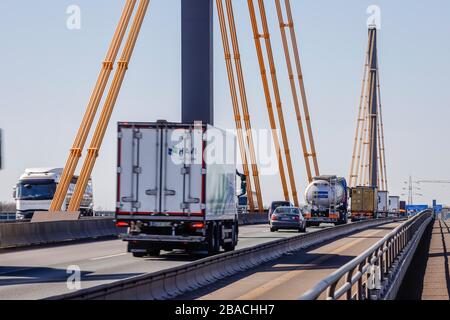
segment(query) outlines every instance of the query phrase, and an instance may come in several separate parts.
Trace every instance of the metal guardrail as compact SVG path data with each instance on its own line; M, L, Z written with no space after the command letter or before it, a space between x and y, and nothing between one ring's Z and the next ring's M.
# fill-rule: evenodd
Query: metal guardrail
M92 217L82 217L77 221L55 221L35 223L29 223L31 220L26 220L0 221L0 249L15 247L24 247L32 245L74 241L93 238L115 236L125 232L125 230L116 227L114 217L114 212L98 212ZM251 225L268 223L268 218L267 214L244 214L239 216L239 225Z
M16 213L11 213L7 212L9 213L0 213L0 224L3 223L26 223L31 222L31 219L16 220ZM85 220L93 220L97 218L106 218L104 217L114 218L116 212L112 211L95 211L92 217L83 217L80 219Z
M10 248L25 247L33 245L38 245L63 242L86 239L116 236L125 231L117 227L113 219L108 217L97 217L93 218L70 221L39 222L35 223L19 223L15 222L9 223L0 223L0 249Z
M316 287L304 294L299 300L316 300L320 299L333 300L338 300L342 299L351 300L364 300L371 299L376 300L390 297L395 298L396 291L391 289L395 286L397 291L405 272L421 238L425 229L432 220L432 211L426 210L408 220L399 226L374 245L359 256L342 267L318 283ZM405 263L405 260L410 260Z
M213 283L219 280L258 266L266 262L275 260L288 253L293 252L359 231L393 222L393 218L371 220L334 227L286 239L280 239L253 247L222 254L202 259L182 266L130 278L112 283L85 289L71 293L47 298L51 300L114 300L118 299L125 300L139 300L154 299L159 300L172 299L184 293L195 290Z
M15 221L16 217L16 214L11 212L1 212L0 215L0 223L10 221Z

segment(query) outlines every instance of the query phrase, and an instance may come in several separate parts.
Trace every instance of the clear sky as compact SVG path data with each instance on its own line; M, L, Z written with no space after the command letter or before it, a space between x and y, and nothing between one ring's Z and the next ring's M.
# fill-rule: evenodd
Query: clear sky
M366 8L373 3L381 7L382 25L379 41L379 48L389 182L391 194L402 194L403 181L411 174L416 178L450 179L449 121L450 117L450 26L448 19L450 4L448 0L413 1L399 0L349 0L343 1L321 0L291 0L297 27L306 85L311 111L320 164L322 172L347 176L350 164L357 108L360 92L365 47L367 42ZM1 0L0 5L0 124L5 136L5 168L0 173L0 200L10 200L12 187L25 168L41 166L63 166L77 130L122 9L124 0L51 0L29 1ZM97 208L110 209L114 208L116 152L115 122L120 121L154 121L158 119L180 121L180 0L152 0L145 22L93 175ZM268 123L245 0L234 0L253 124L257 128L266 128ZM283 97L299 191L303 192L306 182L305 173L284 62L273 0L266 0ZM215 36L215 97L216 125L223 128L234 128L230 97L220 38ZM421 188L425 198L418 198L417 202L430 202L433 197L450 205L450 185L428 185ZM262 179L266 202L282 197L278 176L267 176ZM68 5L78 5L81 9L81 30L69 30L66 26Z

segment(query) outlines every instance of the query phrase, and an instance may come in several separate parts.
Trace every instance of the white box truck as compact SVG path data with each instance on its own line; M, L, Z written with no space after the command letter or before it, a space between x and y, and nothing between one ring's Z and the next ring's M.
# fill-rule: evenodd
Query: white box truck
M386 217L388 214L389 209L388 204L388 192L386 191L378 191L378 217Z
M400 212L400 197L398 196L390 196L389 199L389 215L395 216L399 216Z
M63 170L63 168L29 168L21 175L17 184L14 188L13 194L16 204L16 220L25 220L32 219L35 211L48 211L55 193L57 186L60 181ZM80 212L82 216L93 216L93 191L91 178L89 180L88 185L85 191L80 207ZM63 203L63 210L67 210L68 205L73 194L78 177L74 176L71 181L66 197Z
M179 124L160 121L156 123L118 123L118 155L116 224L121 227L128 227L128 232L120 237L128 243L128 249L135 257L156 256L163 250L185 249L189 252L194 250L205 249L211 254L216 253L222 248L227 251L234 250L238 240L238 225L236 187L236 141L235 136L213 127L200 124Z

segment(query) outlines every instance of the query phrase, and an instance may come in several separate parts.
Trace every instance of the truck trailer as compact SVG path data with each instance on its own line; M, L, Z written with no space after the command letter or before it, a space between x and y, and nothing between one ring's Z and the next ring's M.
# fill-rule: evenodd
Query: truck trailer
M118 227L128 227L128 232L120 237L128 243L128 249L135 257L158 256L162 250L169 251L176 249L183 249L189 252L197 250L207 250L209 254L215 254L222 248L226 251L234 250L238 241L238 224L236 186L236 140L235 136L219 129L199 123L193 124L182 124L159 121L155 123L128 123L122 122L118 124L117 204L116 213L116 222Z
M314 178L312 183L306 188L305 195L306 206L303 209L308 226L317 226L323 223L328 223L338 225L347 224L348 206L348 190L345 178L334 176L320 176Z
M387 217L389 210L389 195L387 191L378 191L378 213L378 217Z
M63 170L63 168L28 168L20 177L18 182L13 189L13 194L16 204L16 220L28 220L33 218L35 211L48 211L58 184L59 184ZM80 212L82 216L94 216L94 211L92 179L89 179L88 184L84 193L80 207ZM63 209L67 210L79 176L74 176L70 183L68 191L63 203Z
M377 217L378 203L377 188L368 186L358 186L351 189L351 221L358 221L372 219L376 219Z
M400 197L398 196L390 196L389 199L389 215L396 217L398 217L400 213Z

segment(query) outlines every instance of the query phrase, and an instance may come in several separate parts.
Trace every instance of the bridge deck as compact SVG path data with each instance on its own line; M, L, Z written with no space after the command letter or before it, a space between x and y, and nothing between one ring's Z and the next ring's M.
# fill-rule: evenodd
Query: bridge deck
M450 268L449 259L450 239L450 221L436 220L433 227L432 236L429 249L428 258L424 280L423 286L422 299L425 300L450 300Z
M353 234L286 256L256 268L218 282L180 297L177 299L184 300L295 300L314 286L321 280L342 266L356 257L382 238L401 223L391 223L358 232Z

